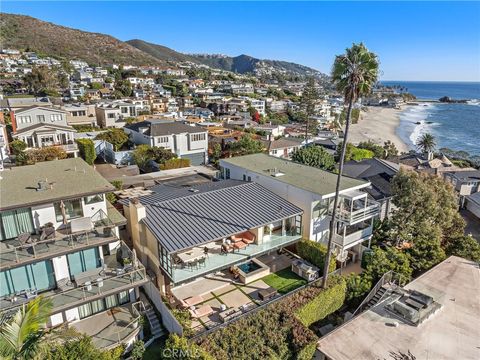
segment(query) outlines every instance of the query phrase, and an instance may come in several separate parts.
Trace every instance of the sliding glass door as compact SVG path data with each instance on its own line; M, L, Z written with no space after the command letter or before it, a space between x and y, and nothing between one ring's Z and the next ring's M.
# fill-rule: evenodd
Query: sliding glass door
M30 208L22 208L14 210L7 211L0 213L0 223L1 227L0 236L0 240L10 239L15 238L20 234L25 232L32 233L34 232L34 227Z
M35 290L39 292L55 288L56 283L52 262L48 260L0 272L0 297L28 290Z
M99 250L98 248L94 248L90 249L84 250L71 254L68 254L67 257L70 274L70 276L76 275L83 272L100 267L101 263L100 259Z

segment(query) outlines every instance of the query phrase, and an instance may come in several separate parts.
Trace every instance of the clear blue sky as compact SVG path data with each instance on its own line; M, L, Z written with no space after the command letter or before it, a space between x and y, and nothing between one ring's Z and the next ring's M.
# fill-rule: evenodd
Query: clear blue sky
M378 54L381 60L382 78L390 80L421 80L480 81L480 2L442 2L335 2L192 2L136 2L132 1L114 2L14 2L2 1L1 10L8 13L24 14L66 26L84 30L109 34L123 40L137 38L164 45L183 52L220 53L231 55L247 54L256 57L292 61L316 68L324 72L329 72L335 55L340 53L353 42L363 41L370 49Z

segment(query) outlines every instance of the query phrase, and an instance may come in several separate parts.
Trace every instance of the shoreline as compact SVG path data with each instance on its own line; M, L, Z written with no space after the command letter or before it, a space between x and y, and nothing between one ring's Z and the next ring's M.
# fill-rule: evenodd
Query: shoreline
M404 106L399 109L380 107L368 106L366 111L361 111L359 122L350 126L349 137L349 141L355 145L356 145L360 142L370 140L375 143L383 146L384 142L388 140L394 143L400 153L404 152L408 152L412 149L397 135L397 129L400 125L400 114L405 108Z

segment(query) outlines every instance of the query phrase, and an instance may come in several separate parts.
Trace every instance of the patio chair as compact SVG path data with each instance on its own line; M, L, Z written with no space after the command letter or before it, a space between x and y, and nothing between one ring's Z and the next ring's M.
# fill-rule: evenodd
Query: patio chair
M198 266L199 266L203 265L201 266L206 267L206 259L207 258L203 257L199 259L198 260Z
M193 271L194 266L196 268L198 268L198 260L196 260L198 259L194 260L190 262L187 263L188 267L190 267Z
M26 247L30 247L31 245L31 234L27 232L19 234L16 241L18 246L23 248Z
M42 241L51 239L55 238L55 229L52 225L52 227L45 227L43 228L40 236L39 241Z
M246 248L248 245L248 244L242 241L238 241L233 244L232 245L233 248L239 251L242 249Z
M209 255L209 248L205 246L204 249L204 254L207 258Z
M61 292L74 288L74 286L69 277L64 278L60 279L57 282L57 289Z

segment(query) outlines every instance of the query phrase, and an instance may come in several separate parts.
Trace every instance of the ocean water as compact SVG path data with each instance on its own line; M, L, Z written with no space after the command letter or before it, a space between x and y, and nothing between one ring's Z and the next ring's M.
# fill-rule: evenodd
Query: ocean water
M444 147L459 151L465 151L472 155L480 155L480 83L428 82L381 82L387 85L399 85L405 87L418 98L436 100L443 96L448 96L452 98L470 100L465 104L421 103L415 106L408 106L400 115L400 124L396 132L402 140L414 150L415 144L420 136L425 133L430 133L435 136L438 148Z

